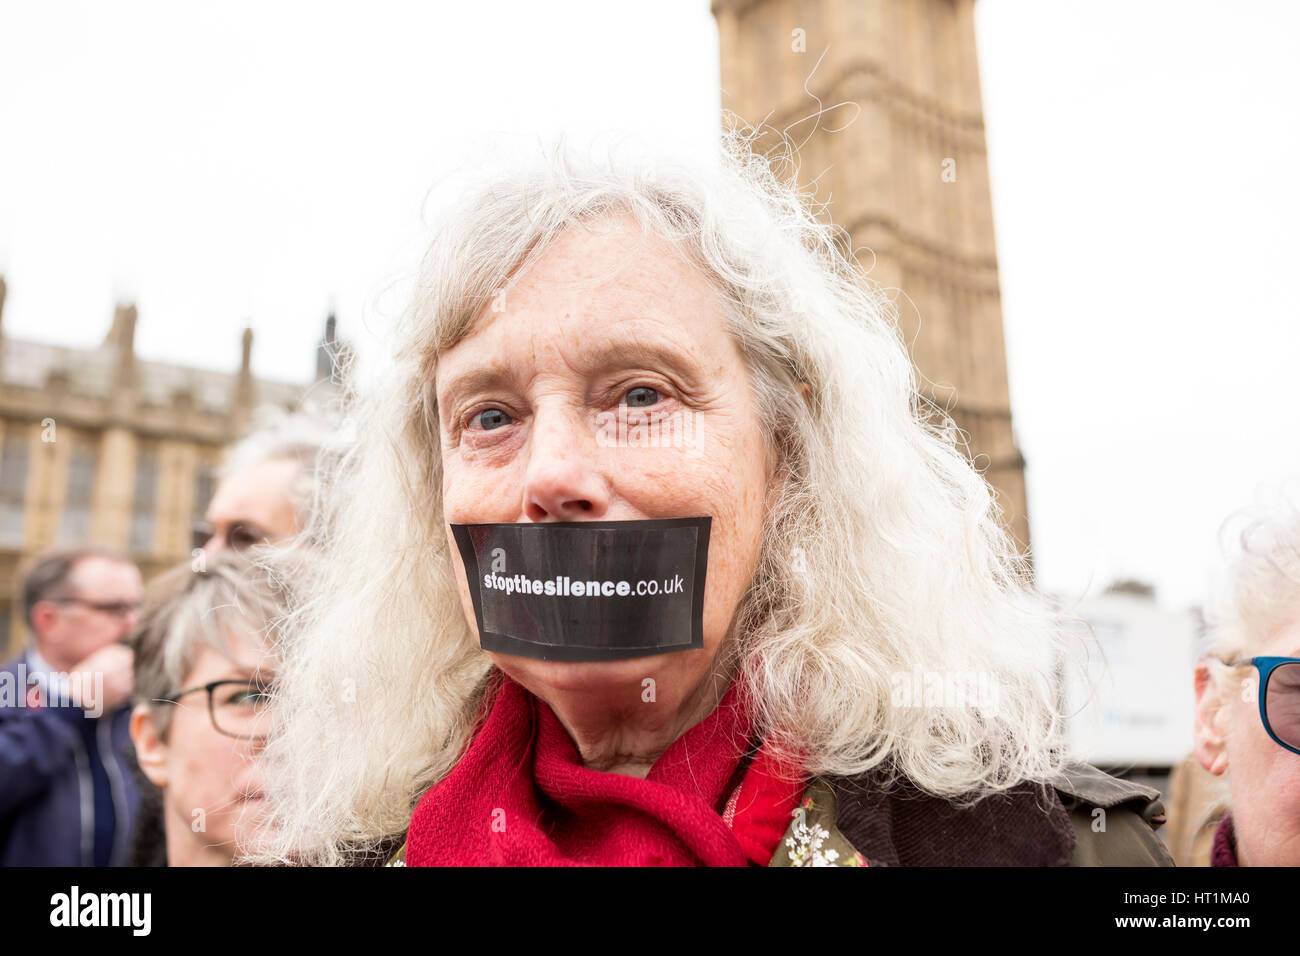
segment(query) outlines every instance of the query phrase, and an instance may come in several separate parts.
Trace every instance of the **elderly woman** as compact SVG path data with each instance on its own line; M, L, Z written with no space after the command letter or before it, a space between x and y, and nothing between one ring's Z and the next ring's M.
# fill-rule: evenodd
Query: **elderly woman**
M586 166L559 151L534 167L484 179L441 222L396 348L396 366L358 411L357 436L320 536L332 557L289 630L282 732L271 743L280 857L331 865L404 844L405 864L1033 864L1166 862L1151 825L1157 793L1062 765L1052 672L1053 620L1027 590L1017 554L999 526L989 488L938 423L922 418L910 361L885 306L802 201L736 139L715 171L615 162Z
M1231 588L1214 630L1217 639L1210 655L1200 661L1195 669L1196 713L1196 755L1207 772L1228 777L1230 808L1215 829L1210 860L1212 866L1300 866L1300 513L1288 507L1249 522L1241 537L1242 548L1233 570Z
M148 782L132 848L133 865L230 866L241 849L253 844L263 820L265 804L262 772L258 756L270 726L270 700L276 660L267 638L274 621L286 611L285 591L263 570L229 551L208 561L205 571L179 565L150 585L143 617L132 639L135 650L135 707L129 728L141 772Z

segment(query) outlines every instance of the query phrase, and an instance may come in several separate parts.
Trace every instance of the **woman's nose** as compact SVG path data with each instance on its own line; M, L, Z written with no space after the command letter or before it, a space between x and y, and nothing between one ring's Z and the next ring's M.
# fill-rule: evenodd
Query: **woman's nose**
M594 430L585 427L578 417L552 409L536 413L529 441L529 456L524 485L523 511L528 521L598 520L608 512L610 496L608 482L596 466L595 457L598 450Z

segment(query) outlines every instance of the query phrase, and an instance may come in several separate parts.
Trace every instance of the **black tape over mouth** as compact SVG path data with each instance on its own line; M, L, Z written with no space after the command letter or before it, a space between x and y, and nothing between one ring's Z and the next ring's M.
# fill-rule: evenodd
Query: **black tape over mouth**
M702 620L711 516L623 521L469 524L451 526L467 575L483 651L561 662L611 661L703 648Z

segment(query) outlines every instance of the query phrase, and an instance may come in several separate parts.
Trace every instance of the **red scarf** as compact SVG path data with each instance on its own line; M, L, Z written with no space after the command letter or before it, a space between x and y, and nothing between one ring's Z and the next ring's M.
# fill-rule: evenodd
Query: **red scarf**
M1211 854L1211 867L1238 867L1236 854L1235 837L1231 816L1228 812L1220 821L1216 828L1213 839Z
M549 707L503 674L485 722L452 772L424 795L415 808L406 840L406 865L684 865L737 866L752 862L767 864L801 796L802 785L777 776L771 760L762 753L751 763L740 787L734 785L750 743L752 724L740 687L733 684L711 715L681 736L658 758L645 779L584 768L577 748Z

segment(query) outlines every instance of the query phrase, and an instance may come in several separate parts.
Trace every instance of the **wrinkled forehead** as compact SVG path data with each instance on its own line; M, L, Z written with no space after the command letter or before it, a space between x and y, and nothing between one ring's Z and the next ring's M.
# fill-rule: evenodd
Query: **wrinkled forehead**
M132 600L139 598L142 587L141 575L132 563L96 556L88 556L76 562L67 578L77 595L87 600L97 601Z
M1260 641L1256 647L1248 649L1252 656L1263 656L1300 657L1300 611L1290 617L1289 621Z
M265 507L267 502L278 505L280 498L287 496L287 490L304 465L299 458L285 455L266 458L231 473L219 482L213 500L226 510L254 511Z
M723 352L727 344L723 320L725 300L714 283L671 243L653 233L644 233L635 221L628 219L570 228L535 262L514 277L475 318L462 338L438 357L436 372L439 400L445 401L461 376L489 368L501 372L508 366L560 362L586 375L620 357L633 362L659 358L666 351L707 366L711 352Z
M632 314L657 308L670 311L674 305L698 306L698 299L714 292L702 269L693 263L684 249L647 228L631 216L623 215L575 224L562 231L536 258L515 272L475 318L469 330L470 334L504 313L538 311L547 312L564 305L579 315L601 316L622 311Z

